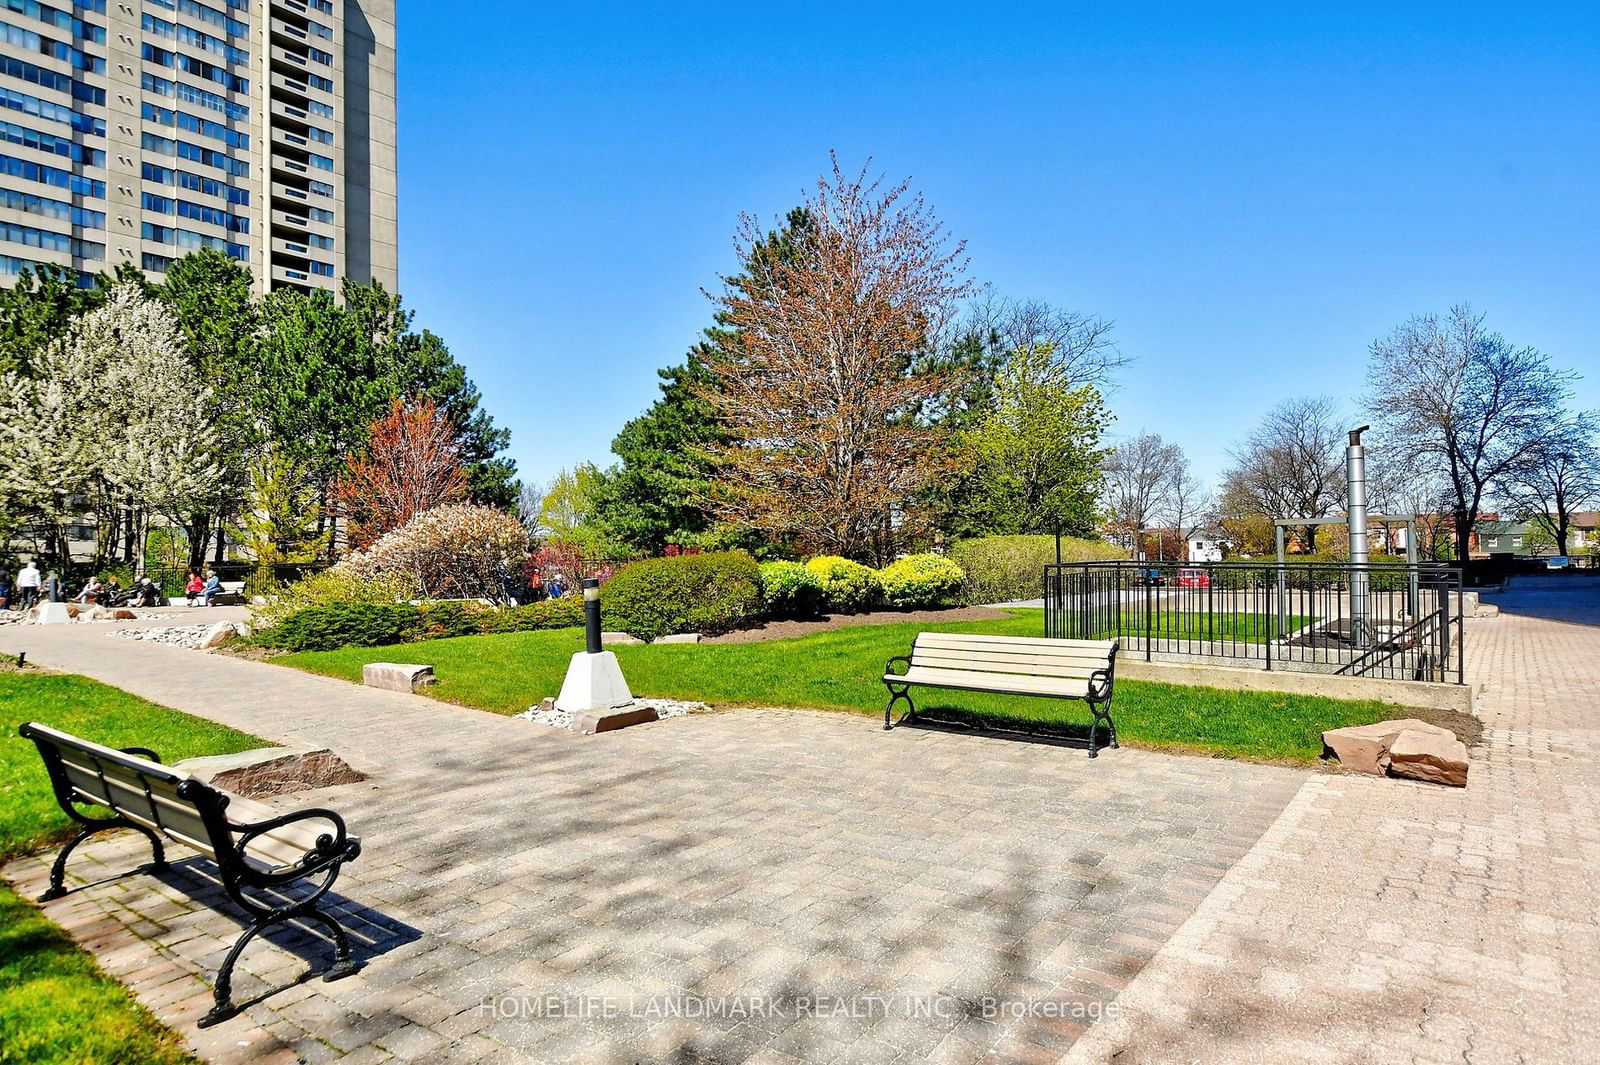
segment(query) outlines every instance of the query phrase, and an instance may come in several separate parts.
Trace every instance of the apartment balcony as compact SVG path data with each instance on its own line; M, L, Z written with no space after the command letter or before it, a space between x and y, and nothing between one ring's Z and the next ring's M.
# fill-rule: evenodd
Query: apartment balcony
M271 269L271 276L274 286L287 286L299 288L303 290L321 289L337 291L337 279L312 274L296 267L287 266L274 262Z
M315 259L325 262L332 262L336 256L334 250L317 248L310 245L289 235L274 231L270 241L271 252L275 261L286 259Z
M289 43L291 47L295 45L304 45L312 43L312 35L305 29L281 18L273 17L269 19L270 31L275 43L280 41Z
M308 235L314 234L337 238L341 233L336 225L312 219L305 211L274 205L270 215L271 228L274 234L284 230Z

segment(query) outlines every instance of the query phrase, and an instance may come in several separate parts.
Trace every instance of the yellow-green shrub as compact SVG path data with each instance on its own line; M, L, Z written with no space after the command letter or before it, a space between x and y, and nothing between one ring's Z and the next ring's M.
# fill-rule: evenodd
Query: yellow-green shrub
M875 571L864 565L839 556L819 556L808 561L805 568L820 581L825 608L832 612L843 613L859 613L870 609L881 600L882 589Z
M1043 567L1055 561L1055 538L1047 535L1009 535L983 537L959 541L951 546L948 557L965 571L964 601L978 604L1033 599L1043 596ZM1062 537L1062 561L1069 562L1127 558L1123 549L1102 541Z
M902 609L920 609L954 605L960 600L965 574L961 567L943 556L932 554L917 554L901 558L877 572L885 600L889 605Z

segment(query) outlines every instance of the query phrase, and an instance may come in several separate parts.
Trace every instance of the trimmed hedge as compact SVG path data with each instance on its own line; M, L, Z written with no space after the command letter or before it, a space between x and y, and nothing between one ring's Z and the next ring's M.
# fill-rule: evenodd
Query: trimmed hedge
M602 609L610 624L640 639L652 640L665 635L687 632L714 634L729 631L761 616L763 606L761 573L753 557L742 551L729 551L644 560L624 567L606 583Z
M931 554L919 554L902 557L878 572L885 600L891 606L901 609L927 609L954 605L960 600L965 576L960 566L943 556Z
M572 596L513 608L493 608L474 603L448 601L415 605L408 603L333 603L300 609L272 627L259 631L254 640L262 646L289 651L332 650L348 646L377 646L459 636L575 627L583 623L582 597Z
M823 602L822 582L802 564L790 561L769 561L759 566L763 603L767 616L777 618L813 617L820 613Z
M1055 538L1047 535L1012 535L983 537L959 541L951 546L948 557L965 571L966 577L962 597L969 605L1033 599L1043 596L1043 574L1045 565L1055 562ZM1062 537L1062 561L1069 562L1127 558L1125 550L1106 542Z
M851 614L867 611L878 604L882 596L882 587L877 573L869 567L839 556L820 556L807 561L806 568L820 583L825 607L831 612Z
M310 607L290 615L273 627L259 633L255 639L263 646L291 651L314 650L332 650L347 646L376 646L400 643L419 638L422 631L422 611L418 607L405 603L378 604L352 602Z

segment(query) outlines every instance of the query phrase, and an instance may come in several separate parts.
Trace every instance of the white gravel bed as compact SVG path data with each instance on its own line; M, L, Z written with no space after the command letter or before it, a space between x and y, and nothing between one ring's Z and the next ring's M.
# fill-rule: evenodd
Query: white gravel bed
M571 729L571 713L540 703L513 717L519 719L564 729ZM664 719L695 713L709 712L710 707L705 703L662 699L641 699L640 701L655 708L659 718Z
M120 638L153 642L193 649L201 649L204 639L213 626L209 624L185 626L117 629L108 634Z

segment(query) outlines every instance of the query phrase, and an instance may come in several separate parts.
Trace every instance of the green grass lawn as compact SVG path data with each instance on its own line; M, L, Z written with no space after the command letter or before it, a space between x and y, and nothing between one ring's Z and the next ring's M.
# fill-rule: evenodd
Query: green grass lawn
M1148 621L1148 635L1156 639L1217 640L1258 644L1268 642L1276 617L1262 613L1217 613L1209 616L1201 611L1154 611ZM1126 611L1115 628L1110 626L1096 633L1096 638L1110 638L1116 635L1143 637L1147 635L1147 620L1142 612ZM1309 616L1287 615L1284 632L1293 633L1317 619Z
M90 1063L139 1063L145 1065L193 1062L174 1033L164 1027L37 909L0 882L0 1065ZM0 860L56 842L66 835L70 823L57 807L35 746L16 734L20 725L33 719L111 746L147 746L169 761L197 755L227 753L265 745L254 737L162 707L80 676L11 671L0 659Z
M613 647L636 695L705 701L715 706L782 706L881 714L887 697L881 678L887 658L908 652L917 631L928 630L1038 636L1042 626L1040 610L1018 610L1002 621L932 625L904 624L842 628L795 639L753 643ZM1259 760L1310 763L1320 755L1322 730L1392 717L1395 708L1371 701L1355 702L1274 693L1240 692L1123 680L1117 683L1113 712L1122 741L1146 747L1185 750ZM282 656L273 662L358 682L364 663L395 660L433 665L440 680L430 694L443 700L509 714L558 692L571 653L583 649L580 629L434 640L389 648L356 648ZM915 689L919 709L1055 729L1076 735L1086 733L1090 717L1083 703Z

